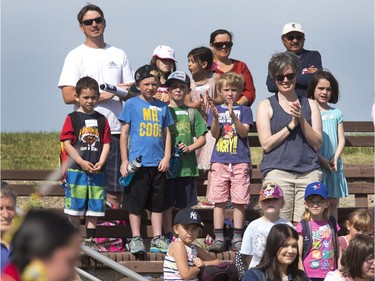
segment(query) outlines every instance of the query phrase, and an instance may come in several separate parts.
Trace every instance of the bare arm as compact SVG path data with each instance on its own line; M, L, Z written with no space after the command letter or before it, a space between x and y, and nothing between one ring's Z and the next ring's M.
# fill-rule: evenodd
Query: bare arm
M290 133L286 127L282 129L278 132L272 135L271 129L270 120L272 116L272 109L268 100L263 100L258 107L256 119L257 128L259 140L262 148L265 152L269 152L280 145L289 135ZM292 118L292 121L288 125L293 131L298 124L296 118Z
M82 158L78 152L71 143L71 140L69 139L64 141L64 148L67 153L69 156L71 158L81 167L83 171L91 173L94 171L94 164L93 164L90 162L83 159Z
M168 127L167 127L165 128L164 129L165 143L164 156L162 160L161 160L159 164L158 169L160 172L164 172L168 171L169 167L169 163L171 156L171 136L170 131Z
M299 261L298 265L299 269L304 271L305 270L304 267L302 258L303 248L303 237L300 233L299 235L298 244L299 257Z
M194 264L199 267L204 266L216 266L220 264L222 262L219 260L214 258L207 252L198 246L193 246L196 247L198 259L197 257L194 261Z
M188 146L183 143L181 143L177 146L185 153L189 153L194 151L202 147L206 144L206 140L205 135L201 135L203 136L199 136L198 138L193 144L189 145Z
M102 151L99 160L94 166L94 172L99 172L101 170L105 163L109 153L110 147L110 143L105 143L104 145L103 143Z
M245 255L245 260L246 258L247 265L251 265L250 264L252 260L252 257L254 256L250 255Z
M180 275L182 279L186 280L191 279L196 277L200 271L200 268L196 267L192 267L188 265L187 257L187 253L184 244L180 241L176 241L171 244L171 245L168 251L171 256L175 258L177 268Z
M236 130L237 133L240 137L245 138L247 137L249 132L250 126L249 124L243 124L240 120L236 115L233 110L233 103L230 103L228 107L229 113L233 123L234 123Z
M122 175L123 176L127 176L128 156L128 140L130 128L130 125L126 123L123 123L121 130L120 139L120 150L122 163L120 167L120 171Z
M305 136L306 140L311 147L315 150L319 149L322 143L322 122L320 113L318 105L315 100L308 99L310 104L311 112L311 125L307 122L305 118L301 112L300 106L298 102L293 103L291 111L292 116L295 116L297 119L303 134ZM299 113L295 112L299 111Z
M339 123L341 124L338 124L338 146L336 150L335 154L332 160L335 171L337 171L337 163L340 156L344 149L345 145L345 140L344 127L343 123Z

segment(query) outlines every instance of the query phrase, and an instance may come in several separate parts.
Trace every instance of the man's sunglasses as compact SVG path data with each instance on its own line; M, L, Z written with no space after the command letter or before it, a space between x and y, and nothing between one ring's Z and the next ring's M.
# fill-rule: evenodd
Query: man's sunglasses
M211 44L215 47L215 48L220 50L223 49L224 45L227 48L231 48L233 46L233 42L229 41L230 42L215 42Z
M103 17L97 17L97 18L85 20L82 21L82 24L86 26L91 26L94 21L98 24L103 22L104 18L103 20Z
M295 78L296 77L296 73L289 73L291 74L281 75L277 75L275 76L275 80L281 82L285 80L283 79L287 78L288 82L289 81Z
M293 41L295 38L297 41L301 41L304 37L303 35L287 35L284 37L286 37L288 41Z

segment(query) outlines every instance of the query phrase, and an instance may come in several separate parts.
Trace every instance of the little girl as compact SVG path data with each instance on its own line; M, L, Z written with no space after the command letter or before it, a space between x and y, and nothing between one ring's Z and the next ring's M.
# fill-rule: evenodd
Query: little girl
M305 192L305 210L302 221L297 226L297 231L299 235L298 245L300 257L300 269L304 269L311 281L323 281L328 272L337 270L341 254L340 248L337 246L338 242L337 232L339 228L333 217L328 218L330 202L328 199L328 189L323 183L315 182L307 185Z
M208 253L198 246L194 245L193 243L197 238L202 226L201 218L195 210L191 208L185 208L178 212L175 217L173 229L178 238L170 244L166 257L165 257L163 269L164 275L164 280L198 280L197 276L203 266L219 265L220 261L214 258Z
M216 99L215 88L215 74L211 70L213 62L213 55L211 50L206 47L199 47L190 51L188 55L188 68L192 75L191 89L191 93L186 96L185 103L188 107L196 108L201 114L207 125L209 110L209 99ZM202 202L202 207L213 207L214 205L207 200L207 196L209 192L211 174L209 173L211 165L210 158L216 141L209 131L206 135L206 145L197 151L198 170L208 171L208 183L206 195L206 199Z
M348 196L348 189L346 180L344 174L343 164L340 157L345 145L345 141L343 121L343 116L340 110L332 107L328 103L336 104L339 96L339 88L338 83L334 76L329 72L325 71L317 71L313 76L311 80L307 91L308 97L317 101L321 113L323 128L323 141L319 153L319 159L323 173L323 177L322 181L328 188L331 205L331 214L337 221L337 207L339 200L339 198Z
M339 236L339 242L342 252L346 251L350 241L359 234L363 234L368 235L373 233L373 220L371 216L366 209L357 209L350 213L348 219L345 223L348 233L346 236Z

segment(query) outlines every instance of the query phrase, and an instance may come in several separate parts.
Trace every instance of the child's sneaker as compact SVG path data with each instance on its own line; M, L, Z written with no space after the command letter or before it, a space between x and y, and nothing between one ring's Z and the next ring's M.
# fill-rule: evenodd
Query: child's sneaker
M139 236L138 236L131 239L130 243L127 244L127 248L130 253L133 254L144 253L146 252L144 242L143 244L143 239Z
M231 242L232 246L231 244L231 250L236 252L240 251L242 244L242 239L240 238L238 239L233 239Z
M96 251L99 251L99 249L94 239L95 238L89 237L91 238L86 238L84 242L84 245Z
M221 240L214 240L213 242L207 249L209 252L220 253L225 251L225 242Z
M150 252L153 253L167 253L170 242L163 236L157 236L152 239L150 245Z
M215 203L209 201L208 198L205 198L201 203L201 207L204 208L213 208L215 207Z

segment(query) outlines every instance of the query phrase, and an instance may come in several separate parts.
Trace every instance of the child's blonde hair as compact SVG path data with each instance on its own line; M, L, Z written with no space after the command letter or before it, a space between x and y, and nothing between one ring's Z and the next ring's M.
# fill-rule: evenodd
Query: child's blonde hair
M356 210L350 213L348 217L347 221L350 225L351 226L358 230L366 230L371 231L373 227L373 220L371 216L366 209L356 209Z
M306 221L310 221L311 219L311 214L308 208L305 208L304 215L303 213L302 220ZM323 220L328 220L330 212L330 206L328 206L323 212L323 217L322 215ZM327 199L322 198L325 200Z
M235 87L239 93L242 93L244 86L244 81L243 76L234 72L228 72L223 74L218 78L218 79L217 83L219 92L221 92L221 91L224 86L225 85L233 87Z

